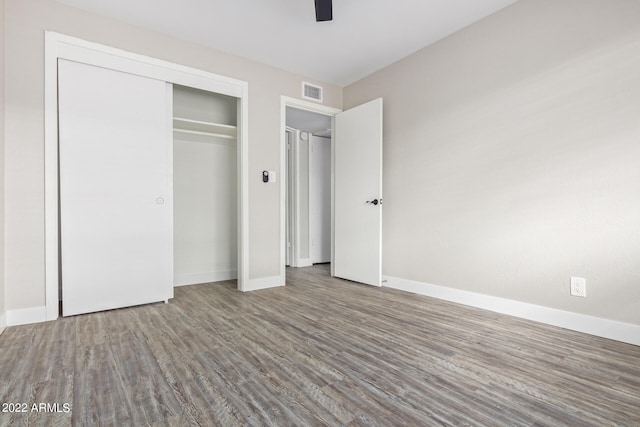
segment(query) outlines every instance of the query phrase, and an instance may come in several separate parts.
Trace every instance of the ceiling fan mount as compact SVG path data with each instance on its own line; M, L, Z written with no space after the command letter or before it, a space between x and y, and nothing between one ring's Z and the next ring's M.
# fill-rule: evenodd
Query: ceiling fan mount
M332 16L332 0L315 0L315 6L316 22L332 21L333 17Z

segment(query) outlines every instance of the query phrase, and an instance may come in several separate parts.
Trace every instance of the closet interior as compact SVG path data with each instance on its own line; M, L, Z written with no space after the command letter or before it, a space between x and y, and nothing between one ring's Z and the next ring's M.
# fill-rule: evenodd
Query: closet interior
M237 275L237 192L237 132L238 98L204 91L173 84L173 177L174 199L174 282L175 286L235 279Z

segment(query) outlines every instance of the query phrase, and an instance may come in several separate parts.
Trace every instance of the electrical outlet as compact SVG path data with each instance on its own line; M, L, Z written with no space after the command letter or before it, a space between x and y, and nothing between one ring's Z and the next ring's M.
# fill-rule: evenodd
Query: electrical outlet
M571 277L570 284L570 292L572 296L586 297L586 281L584 278L576 277Z

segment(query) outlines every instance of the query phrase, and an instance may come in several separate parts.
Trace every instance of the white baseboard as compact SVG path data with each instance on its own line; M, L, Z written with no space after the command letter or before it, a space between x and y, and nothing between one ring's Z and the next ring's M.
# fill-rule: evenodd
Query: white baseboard
M305 267L312 266L313 264L311 260L311 258L303 258L299 259L298 265L296 266L300 268Z
M251 279L247 280L245 287L242 291L244 292L284 286L285 282L284 278L278 275L279 276L264 277L266 278Z
M290 265L291 267L296 268L308 267L313 265L310 258L301 258L297 260L298 262L294 265Z
M11 310L7 310L6 316L6 320L7 326L14 326L35 323L43 322L47 321L46 310L46 306L39 307L35 307L22 309Z
M0 334L2 334L6 328L7 324L7 320L6 313L2 313L0 316Z
M551 308L457 289L394 277L384 276L383 286L458 303L547 324L640 346L640 325L632 324L571 312Z
M174 286L182 286L214 282L237 279L237 270L221 270L219 271L215 271L200 273L196 273L177 275L174 278Z

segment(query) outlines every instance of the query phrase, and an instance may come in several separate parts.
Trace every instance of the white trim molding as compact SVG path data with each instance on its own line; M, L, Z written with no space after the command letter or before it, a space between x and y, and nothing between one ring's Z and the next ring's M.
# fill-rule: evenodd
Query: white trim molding
M38 306L40 307L24 308L22 309L8 310L6 314L6 326L15 326L36 323L45 322L47 319L47 306Z
M184 286L214 282L232 280L237 279L237 270L220 270L218 271L214 271L199 273L194 273L178 275L174 275L174 286Z
M297 267L308 267L313 265L311 258L300 258Z
M536 305L508 299L426 283L389 276L383 276L383 286L470 306L563 328L605 338L636 345L640 345L640 325L632 324Z
M0 334L2 334L6 328L7 326L7 317L6 313L2 313L0 316Z
M278 275L279 276L275 276L253 279L249 279L245 287L242 291L253 291L258 290L278 287L285 286L285 284L282 277Z

